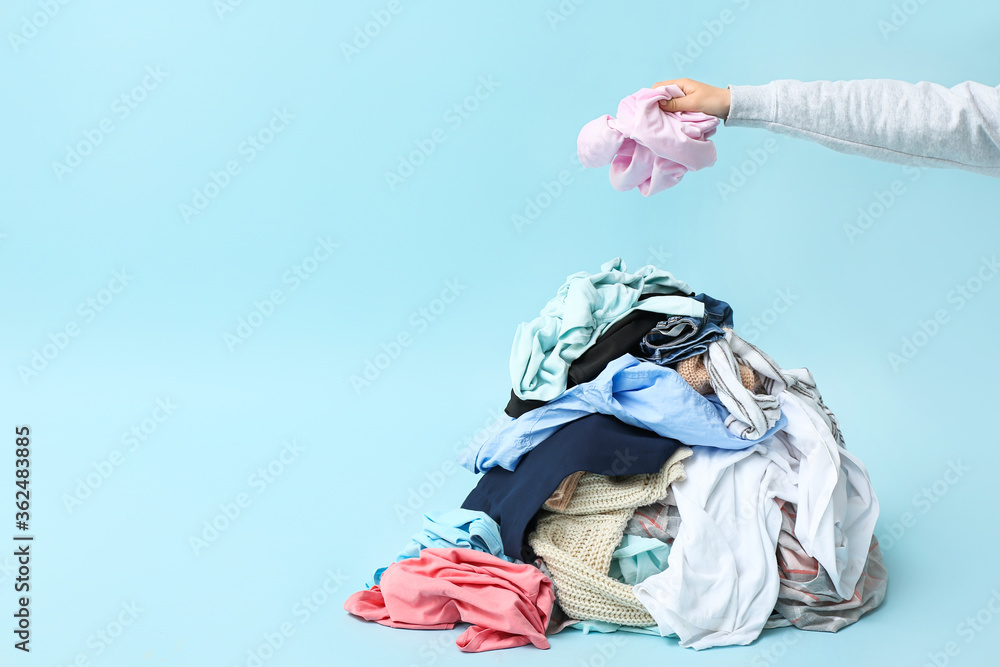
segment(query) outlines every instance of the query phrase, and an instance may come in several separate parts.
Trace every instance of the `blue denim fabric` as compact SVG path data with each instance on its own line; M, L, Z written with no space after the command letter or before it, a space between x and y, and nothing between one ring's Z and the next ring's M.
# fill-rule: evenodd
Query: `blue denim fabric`
M459 464L476 473L498 465L508 470L514 470L522 456L569 422L592 413L601 413L616 417L624 423L646 429L688 445L701 445L726 449L742 449L757 443L783 428L788 421L784 416L761 438L753 440L744 439L726 429L725 420L731 415L715 395L701 396L673 369L642 361L628 354L611 362L595 380L574 386L552 401L506 423L476 450L470 447L459 455Z
M640 344L644 359L662 365L671 365L683 360L706 352L709 344L725 336L724 327L733 327L733 311L728 304L702 293L693 298L705 304L705 314L703 318L684 316L672 316L661 322L649 333L644 337Z

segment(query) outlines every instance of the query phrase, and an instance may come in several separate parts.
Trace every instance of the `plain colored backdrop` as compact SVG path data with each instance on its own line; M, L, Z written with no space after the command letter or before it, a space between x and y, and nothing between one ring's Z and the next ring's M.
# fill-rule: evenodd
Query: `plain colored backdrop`
M1000 5L984 1L704 2L561 3L164 1L100 3L16 0L0 9L0 212L0 388L0 580L0 614L14 626L14 427L31 428L31 653L16 651L8 628L0 650L3 665L520 665L697 665L991 664L1000 631L997 560L998 378L998 180L959 171L904 170L755 130L719 127L717 164L652 197L614 191L604 169L584 171L574 159L577 131L636 89L683 75L718 85L861 77L998 84ZM866 462L882 506L879 528L891 581L884 606L839 634L768 630L753 645L696 653L660 637L563 632L545 652L527 647L466 658L453 644L459 631L396 631L349 617L341 605L418 530L422 512L458 507L476 478L453 464L454 452L499 414L509 393L508 355L515 326L534 317L567 276L618 256L633 270L651 262L734 307L737 328L786 367L808 366L843 427L848 447Z

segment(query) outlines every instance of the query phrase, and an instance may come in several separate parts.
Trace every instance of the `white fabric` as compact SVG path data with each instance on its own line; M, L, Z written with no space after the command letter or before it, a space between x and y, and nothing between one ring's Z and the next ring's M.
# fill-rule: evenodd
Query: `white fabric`
M726 420L726 426L733 433L748 440L759 439L779 421L781 413L778 401L772 393L776 393L795 383L795 377L786 375L770 357L758 348L743 340L730 329L726 329L726 336L709 344L704 360L711 387L731 415ZM749 390L743 385L738 366L739 361L750 367L763 378L770 380L764 393L757 394Z
M779 465L768 446L763 444L737 451L696 447L687 467L688 480L674 484L674 496L681 518L680 529L671 549L667 569L633 587L633 591L655 620L662 635L677 634L681 646L698 649L716 646L749 643L759 635L777 600L779 582L775 552L781 520L779 507L773 502L772 486L780 486L788 477L779 473Z
M779 394L783 412L789 420L789 426L774 437L782 441L798 460L798 495L795 527L796 535L806 552L817 560L829 573L839 595L846 600L851 597L864 567L879 511L878 501L863 463L835 441L819 410L806 399L790 392Z
M842 447L835 420L823 404L807 369L796 369L785 376L803 380L776 395L788 420L787 428L752 448L736 451L694 446L694 455L685 461L687 479L673 484L673 494L680 516L680 529L672 547L666 570L633 587L634 592L656 620L662 635L677 634L681 646L697 648L749 643L758 637L777 601L779 582L775 553L782 517L775 497L798 504L795 531L804 549L826 568L839 594L849 599L862 572L878 514L878 503L863 465Z

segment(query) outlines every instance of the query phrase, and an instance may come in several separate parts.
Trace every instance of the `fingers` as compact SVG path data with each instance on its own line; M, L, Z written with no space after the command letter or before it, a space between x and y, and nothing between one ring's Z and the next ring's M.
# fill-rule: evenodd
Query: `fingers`
M700 83L686 78L681 79L660 81L652 86L654 88L669 85L676 85L685 95L689 95L698 90Z
M719 118L726 118L729 112L730 98L728 90L719 88L694 80L685 78L681 79L660 81L651 87L656 88L669 85L675 85L683 92L684 96L658 102L659 108L666 112L699 112L715 116Z
M698 111L696 101L698 100L690 98L698 92L699 83L690 79L682 78L683 79L666 80L655 83L651 88L656 88L669 85L675 85L684 93L684 97L667 100L661 100L658 105L662 110L671 112L688 111Z
M690 111L697 111L699 100L697 95L687 95L682 97L659 101L659 106L662 110L671 112Z

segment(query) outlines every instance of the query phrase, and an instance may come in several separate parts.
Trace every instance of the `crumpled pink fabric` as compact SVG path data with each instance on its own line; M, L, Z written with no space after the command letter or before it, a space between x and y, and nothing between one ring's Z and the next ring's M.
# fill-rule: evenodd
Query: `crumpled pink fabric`
M555 598L551 580L532 565L509 563L491 554L465 548L426 548L418 556L391 564L382 575L379 586L352 594L345 603L345 610L354 615L389 627L419 629L452 629L458 621L473 624L455 641L462 652L479 652L531 644L542 649L550 648L545 633Z
M586 167L600 167L610 164L610 182L616 190L625 191L637 187L643 196L648 196L676 185L687 171L694 171L714 165L717 151L709 139L715 132L720 119L700 112L664 112L657 104L661 100L685 96L678 86L671 84L651 89L644 88L622 100L619 105L616 118L604 115L586 124L579 134L577 144L580 161Z

